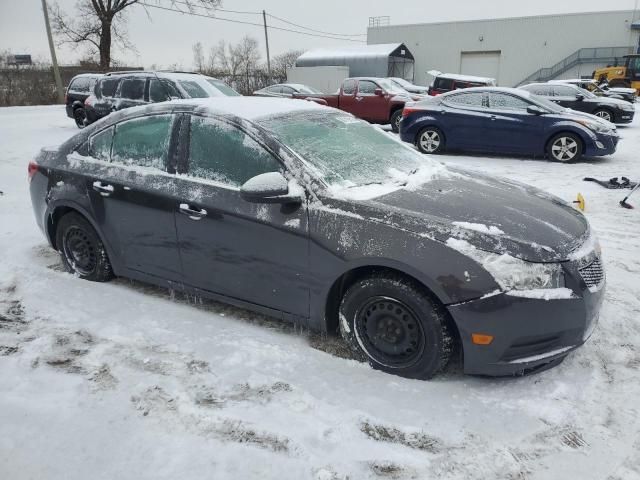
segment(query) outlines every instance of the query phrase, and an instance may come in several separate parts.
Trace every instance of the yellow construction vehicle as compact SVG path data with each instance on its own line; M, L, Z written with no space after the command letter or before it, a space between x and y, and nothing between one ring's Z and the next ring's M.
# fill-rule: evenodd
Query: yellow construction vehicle
M640 95L640 54L633 54L623 56L625 61L623 65L608 66L605 68L598 69L593 72L593 77L599 84L606 80L610 88L634 88Z

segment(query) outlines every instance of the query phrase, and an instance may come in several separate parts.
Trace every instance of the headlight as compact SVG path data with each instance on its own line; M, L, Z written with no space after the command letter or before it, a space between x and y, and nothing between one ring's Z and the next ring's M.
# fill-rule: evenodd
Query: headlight
M487 252L478 249L465 240L450 238L447 242L448 246L473 259L492 275L498 285L505 291L515 290L520 291L526 290L557 289L565 287L564 275L562 267L559 263L537 263L524 261L507 254L499 254Z
M633 104L624 104L619 107L626 111L635 111L635 108Z
M608 126L602 123L586 120L579 120L578 123L595 132L605 134L610 133L612 129Z

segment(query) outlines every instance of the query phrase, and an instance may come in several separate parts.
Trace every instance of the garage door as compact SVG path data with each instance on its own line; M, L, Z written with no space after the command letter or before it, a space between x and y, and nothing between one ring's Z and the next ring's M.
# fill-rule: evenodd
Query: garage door
M461 52L461 63L460 72L461 74L487 77L498 79L499 75L500 61L501 51L478 51L474 52Z

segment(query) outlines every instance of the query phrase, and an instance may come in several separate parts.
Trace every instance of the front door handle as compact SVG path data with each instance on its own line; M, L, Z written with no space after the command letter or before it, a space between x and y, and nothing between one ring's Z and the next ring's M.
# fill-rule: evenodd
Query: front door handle
M179 211L183 214L188 216L192 220L199 220L208 215L206 209L193 209L190 205L182 202L179 206Z
M93 184L93 190L99 193L100 193L100 195L104 197L108 197L114 192L114 188L112 185L108 184L104 184L100 181L94 181Z
M491 118L492 121L495 121L497 117L494 115L492 115Z
M356 96L355 99L356 101L360 101L364 98L360 96Z

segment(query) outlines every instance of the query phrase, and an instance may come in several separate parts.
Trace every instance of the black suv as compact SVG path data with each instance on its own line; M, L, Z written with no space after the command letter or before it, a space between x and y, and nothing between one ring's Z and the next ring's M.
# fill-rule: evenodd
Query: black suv
M220 80L196 73L174 72L117 72L105 74L95 85L94 93L85 100L86 119L85 124L89 124L113 112L131 107L175 99L190 98L201 98L223 96L239 96L240 94Z
M76 124L79 128L83 128L85 124L86 115L84 107L85 100L89 97L94 90L95 82L103 75L99 74L81 74L72 78L66 90L65 96L66 112L68 117L74 119Z
M519 87L536 95L543 96L560 105L574 110L592 114L613 123L629 123L633 121L635 110L634 105L619 99L603 97L599 97L586 90L570 84L548 83L535 83Z

